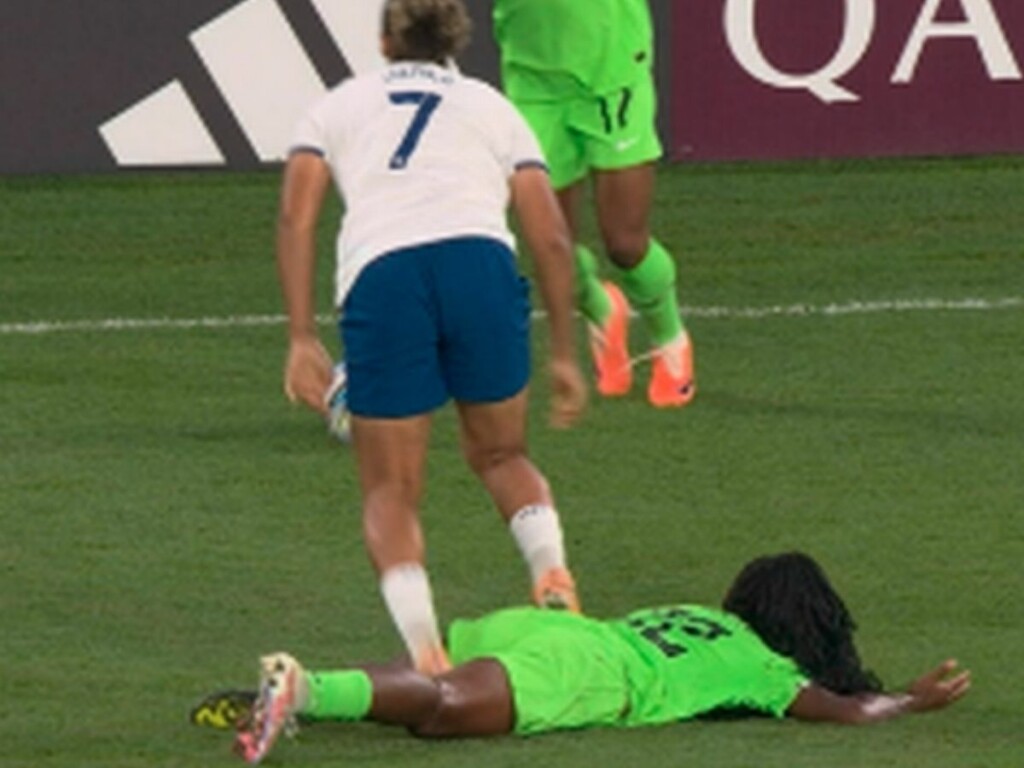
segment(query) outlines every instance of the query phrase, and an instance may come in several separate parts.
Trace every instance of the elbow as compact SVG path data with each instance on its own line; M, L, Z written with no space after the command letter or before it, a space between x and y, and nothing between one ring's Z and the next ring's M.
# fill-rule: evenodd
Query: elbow
M837 724L847 726L862 726L871 724L876 721L862 707L858 707L836 719Z
M277 229L279 233L295 234L311 229L311 224L302 217L293 212L283 208L278 214L277 223Z

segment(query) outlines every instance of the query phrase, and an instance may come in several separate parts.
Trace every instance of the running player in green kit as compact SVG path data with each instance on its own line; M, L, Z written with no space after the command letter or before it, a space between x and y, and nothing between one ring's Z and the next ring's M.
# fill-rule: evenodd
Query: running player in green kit
M537 135L549 165L551 181L571 230L576 235L577 305L588 321L599 393L611 397L626 395L633 383L628 344L629 304L639 312L651 340L653 370L646 396L655 407L681 407L696 394L692 343L681 319L676 290L676 267L674 259L650 233L649 218L655 187L655 161L663 154L656 128L656 94L653 76L653 31L647 0L495 0L493 15L495 37L500 48L503 88ZM587 180L592 180L598 227L614 280L602 283L594 254L579 242L580 207Z
M308 672L287 653L262 658L259 694L233 694L246 710L237 741L238 751L251 762L258 763L297 716L307 722L369 720L402 726L423 737L483 736L510 733L525 735L566 729L649 726L723 713L848 723L871 723L903 714L941 709L968 691L971 677L950 659L919 678L905 692L885 693L877 677L863 668L853 642L854 621L818 564L805 554L790 553L753 560L739 573L719 609L687 603L637 611L621 619L604 621L564 611L539 608L512 608L451 625L447 643L454 669L436 677L423 676L406 663ZM230 694L214 694L193 712L193 721L216 725L211 716Z

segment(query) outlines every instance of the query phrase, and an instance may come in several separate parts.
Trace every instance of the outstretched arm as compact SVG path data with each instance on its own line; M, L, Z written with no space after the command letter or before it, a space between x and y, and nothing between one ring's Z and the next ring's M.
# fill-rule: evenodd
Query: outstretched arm
M587 396L586 385L576 360L574 334L574 261L571 238L545 169L530 167L518 170L511 179L512 202L526 243L532 255L538 284L550 325L550 371L552 382L552 423L559 427L568 427L579 418L585 407Z
M912 683L905 692L849 695L839 695L813 683L801 690L787 712L789 716L802 720L851 724L866 724L878 722L909 713L922 713L945 708L966 694L971 684L970 671L959 671L956 660L947 660Z

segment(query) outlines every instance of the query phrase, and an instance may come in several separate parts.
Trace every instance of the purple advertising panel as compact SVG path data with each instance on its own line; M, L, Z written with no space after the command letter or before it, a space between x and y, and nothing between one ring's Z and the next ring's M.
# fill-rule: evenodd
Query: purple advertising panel
M1024 0L678 0L673 7L671 122L670 154L676 159L695 160L1024 152Z
M383 0L185 0L138 2L117 0L0 0L0 174L115 170L122 168L196 167L250 169L280 162L298 116L328 88L351 74L380 65L379 30ZM477 33L462 62L468 72L497 82L497 52L490 34L490 4L470 2Z

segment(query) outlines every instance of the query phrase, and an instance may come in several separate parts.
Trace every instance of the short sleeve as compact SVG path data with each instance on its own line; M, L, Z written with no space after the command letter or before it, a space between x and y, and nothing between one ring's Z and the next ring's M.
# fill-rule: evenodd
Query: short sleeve
M535 135L523 118L516 112L515 117L517 125L514 131L512 155L514 159L512 165L513 172L525 167L540 167L546 169L547 165L543 152Z
M754 677L758 682L755 690L751 692L752 704L757 708L779 718L784 717L801 689L810 681L799 669L796 663L789 658L774 656L763 660L763 674Z
M298 122L293 132L288 153L290 155L296 152L311 152L318 155L324 159L329 161L326 122L324 118L325 102L322 100L313 106Z
M547 169L547 162L538 140L526 121L511 103L499 94L493 112L502 125L501 134L504 138L504 145L501 149L501 157L506 176L510 177L518 170L529 167L536 167Z

